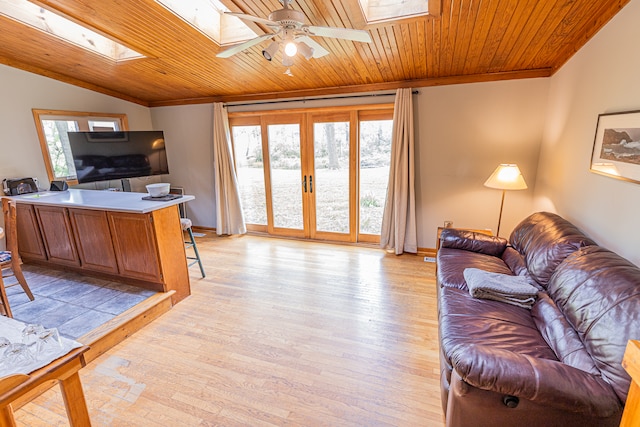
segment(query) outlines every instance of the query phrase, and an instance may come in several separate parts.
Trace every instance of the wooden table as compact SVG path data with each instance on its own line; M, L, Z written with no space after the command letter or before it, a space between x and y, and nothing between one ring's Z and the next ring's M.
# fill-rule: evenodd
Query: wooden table
M84 354L90 347L85 346L75 349L58 359L28 375L18 374L0 379L0 426L16 426L13 415L11 403L17 399L29 394L33 394L37 389L53 381L59 382L71 427L83 427L91 425L84 395L78 372L85 365Z
M640 425L640 341L630 340L627 346L622 363L623 366L630 375L632 379L620 426L623 427L632 427Z

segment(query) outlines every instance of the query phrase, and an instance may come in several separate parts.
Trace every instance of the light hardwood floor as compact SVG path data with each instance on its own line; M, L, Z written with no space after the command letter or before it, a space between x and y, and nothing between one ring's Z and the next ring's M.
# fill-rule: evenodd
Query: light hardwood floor
M196 266L190 269L193 294L164 315L89 364L80 372L93 426L284 426L443 426L440 398L434 264L425 263L421 257L388 255L377 249L246 236L238 238L205 237L197 240L205 262L207 278L201 280ZM57 386L15 412L18 424L32 426L67 425L63 404Z

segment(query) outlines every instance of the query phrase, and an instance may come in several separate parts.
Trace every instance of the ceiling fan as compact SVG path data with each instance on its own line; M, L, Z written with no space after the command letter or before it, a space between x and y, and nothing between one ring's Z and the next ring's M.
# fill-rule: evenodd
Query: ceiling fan
M283 65L287 67L293 65L293 57L298 51L308 60L312 58L317 58L327 55L328 51L309 36L315 36L328 37L370 43L372 39L367 31L332 27L309 26L304 23L305 14L290 7L290 0L280 0L284 8L272 12L267 19L241 13L225 12L226 14L238 17L239 19L251 21L264 25L272 29L273 31L227 49L218 53L216 57L227 58L262 42L268 39L274 39L270 45L261 52L267 60L271 61L280 48L282 43L284 46Z

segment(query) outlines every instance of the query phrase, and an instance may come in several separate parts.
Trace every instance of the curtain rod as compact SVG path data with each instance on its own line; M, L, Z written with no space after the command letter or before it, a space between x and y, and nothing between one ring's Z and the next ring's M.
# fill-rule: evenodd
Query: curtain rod
M237 104L233 103L226 103L222 105L225 107L248 106L255 105L263 105L279 103L300 102L314 101L321 100L343 99L360 98L370 97L389 96L395 96L395 93L388 93L384 94L376 94L354 95L350 95L331 97L306 98L296 99L281 100L273 101L268 101L260 102L260 101L245 103L241 103ZM411 94L419 94L419 90L414 90Z

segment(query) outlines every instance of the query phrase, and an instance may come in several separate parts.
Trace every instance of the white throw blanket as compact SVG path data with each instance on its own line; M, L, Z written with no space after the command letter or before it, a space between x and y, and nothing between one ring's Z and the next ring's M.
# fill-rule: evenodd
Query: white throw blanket
M515 276L490 272L475 268L466 268L463 273L470 293L472 297L494 300L530 309L536 299L539 289L531 284L525 276Z

